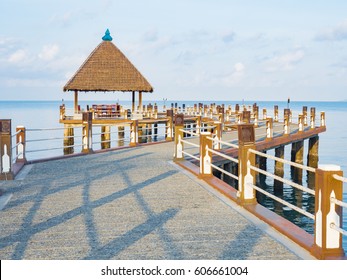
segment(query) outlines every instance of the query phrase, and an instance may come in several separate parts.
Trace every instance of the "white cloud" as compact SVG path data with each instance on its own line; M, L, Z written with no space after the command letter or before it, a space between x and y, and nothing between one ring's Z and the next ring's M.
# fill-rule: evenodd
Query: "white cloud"
M332 41L347 40L347 20L339 24L335 27L321 32L322 33L317 34L315 38L318 41Z
M265 67L266 72L285 71L292 70L296 64L300 62L304 57L305 54L303 50L299 49L294 51L293 51L280 55L275 56L267 61Z
M223 78L222 79L223 83L227 86L233 86L239 83L243 78L244 77L246 68L245 67L243 63L239 62L234 65L233 70L232 72Z
M43 60L45 61L49 61L55 58L59 51L59 46L55 44L51 45L47 45L43 46L43 48L41 52L39 53L38 57Z
M9 56L8 61L9 62L15 64L25 61L27 58L27 51L22 49L15 51L14 53Z

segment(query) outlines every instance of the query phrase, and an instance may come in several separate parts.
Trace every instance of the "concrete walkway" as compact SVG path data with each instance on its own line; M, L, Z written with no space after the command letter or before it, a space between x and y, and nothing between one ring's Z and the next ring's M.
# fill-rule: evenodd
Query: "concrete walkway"
M1 182L0 187L7 195L12 194L10 200L0 212L0 259L167 259L291 259L306 258L305 252L300 256L300 250L283 237L281 243L272 237L280 236L256 220L252 221L246 218L241 209L226 200L198 179L181 170L172 161L173 143L164 143L116 151L34 164L26 167L26 171L20 180Z

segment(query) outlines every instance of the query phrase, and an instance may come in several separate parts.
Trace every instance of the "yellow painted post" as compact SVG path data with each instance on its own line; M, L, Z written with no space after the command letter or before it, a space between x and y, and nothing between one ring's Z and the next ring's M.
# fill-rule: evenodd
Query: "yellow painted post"
M26 157L25 153L26 147L26 130L24 126L17 126L16 129L16 151L17 155L16 162L26 162Z
M284 135L289 135L290 133L289 118L290 117L286 115L284 118Z
M175 144L174 151L174 161L179 161L184 160L183 148L184 146L183 142L180 140L183 140L183 131L182 131L184 127L184 115L182 114L176 114L175 119L175 128L174 139Z
M256 193L254 189L249 184L255 185L255 172L249 168L250 165L255 166L255 154L248 151L251 149L255 149L255 133L253 124L243 124L238 126L239 154L238 152L239 168L238 193L237 194L239 203L243 205L250 204L256 204Z
M130 146L133 147L137 146L138 142L138 120L132 120L132 123L130 125Z
M1 155L0 164L0 180L13 180L14 178L12 170L12 155L11 157L12 149L11 124L11 119L4 119L0 120L0 157Z
M218 142L222 140L222 131L223 133L222 127L222 123L220 122L214 122L214 126L215 126L213 133L214 137L213 137L215 141L214 140L213 147L216 150L220 150L221 148L221 144L222 143Z
M212 164L211 166L212 160L212 152L207 149L212 149L212 136L211 132L201 132L200 135L200 170L199 177L201 178L208 177L212 176Z
M310 128L313 129L315 128L315 109L313 106L310 111Z
M89 153L93 152L92 147L92 113L90 112L83 112L82 115L82 126L83 124L82 131L82 152L85 153Z
M304 126L303 115L301 114L299 114L298 119L298 132L301 133L303 132Z
M264 107L263 112L263 120L266 120L267 118L267 111Z
M266 121L266 140L272 140L273 138L273 119L271 118L267 118Z
M247 124L250 123L251 116L251 112L249 111L243 111L242 114L242 122Z
M111 129L109 125L106 125L101 127L101 149L107 149L111 147L110 143L111 137L110 131Z
M279 120L279 116L278 105L275 105L274 108L274 122L278 122Z
M308 122L307 121L307 106L303 106L303 111L302 112L303 116L304 126L306 126Z
M201 116L197 116L196 121L196 129L195 133L200 134L201 130L202 122Z
M64 136L63 145L64 147L63 152L64 150L64 155L73 154L74 152L74 128L69 126L65 124L64 127Z
M326 125L325 112L321 112L320 115L320 125L321 127L325 127Z
M314 237L315 243L312 250L312 254L320 259L326 259L330 257L339 257L344 256L344 251L342 247L342 234L331 227L332 224L341 228L343 219L342 214L342 207L336 204L333 200L336 199L342 201L343 199L343 185L341 181L337 180L332 176L336 175L343 176L340 166L332 165L320 165L316 170L315 208L315 228Z
M65 105L64 104L60 106L60 120L64 120L65 118Z
M254 126L255 128L258 127L259 117L259 108L260 107L256 106L254 108Z
M172 110L167 110L167 114L166 129L166 141L172 141L173 139L173 110L171 109Z

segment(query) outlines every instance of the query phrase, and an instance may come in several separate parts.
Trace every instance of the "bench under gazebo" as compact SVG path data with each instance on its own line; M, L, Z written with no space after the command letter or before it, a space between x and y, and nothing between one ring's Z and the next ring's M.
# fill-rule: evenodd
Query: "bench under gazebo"
M131 111L136 112L135 99L135 93L138 92L138 107L141 112L142 108L142 92L153 92L153 88L146 79L117 47L112 42L112 38L108 29L107 29L104 36L102 38L103 41L96 47L77 71L63 88L64 92L69 91L74 92L74 112L79 114L78 97L79 92L114 92L118 91L125 92L132 92L132 106ZM117 112L117 109L114 111L112 107L111 113L112 112Z

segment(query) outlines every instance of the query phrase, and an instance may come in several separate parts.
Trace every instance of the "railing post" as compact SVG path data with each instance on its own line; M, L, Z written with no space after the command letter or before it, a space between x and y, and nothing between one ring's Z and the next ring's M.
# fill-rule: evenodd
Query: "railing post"
M308 125L307 124L307 106L303 106L303 111L302 111L304 126Z
M215 141L214 142L213 147L215 150L219 150L221 149L221 145L219 141L223 140L222 139L222 134L223 130L222 127L222 123L220 122L214 122L214 125L215 127L213 132L214 136L214 140L217 140Z
M299 114L298 119L298 132L301 133L303 132L304 125L303 122L303 115L301 114Z
M107 149L111 147L111 136L110 131L111 133L111 127L109 125L105 125L101 127L101 149Z
M279 116L278 105L275 105L274 108L274 122L278 122L279 120Z
M16 129L16 149L17 155L16 162L26 162L26 157L25 153L26 145L26 130L24 126L17 126Z
M201 120L201 116L197 116L196 121L196 129L195 133L200 134L201 130L202 121Z
M342 201L343 183L333 178L334 174L341 176L343 175L340 166L332 165L320 165L316 170L315 210L315 234L314 232L315 243L312 249L312 254L320 259L326 259L330 257L337 257L344 256L344 251L342 247L342 234L331 227L331 224L341 227L342 225L342 208L331 201L331 198L335 198L338 200Z
M172 141L173 139L173 110L171 109L172 110L167 110L167 119L168 119L166 123L166 141Z
M266 120L267 118L267 111L264 107L263 112L263 120Z
M315 128L315 107L311 107L310 112L310 128L313 129Z
M239 165L239 169L238 192L237 194L239 203L244 205L247 204L253 204L257 203L256 199L256 195L255 190L248 184L255 184L255 175L254 171L249 168L249 165L255 166L255 154L249 153L249 149L255 149L255 133L253 124L243 124L238 126L238 131L239 151L238 155Z
M254 109L254 126L255 128L258 127L259 115L258 106L255 106Z
M213 176L212 175L212 164L211 166L212 160L212 153L207 149L212 149L212 140L207 138L207 137L211 138L212 134L209 132L201 132L200 135L200 172L199 176L200 178Z
M184 160L183 149L183 142L181 141L183 138L183 131L182 131L184 127L184 115L182 114L176 114L175 117L175 130L174 137L175 141L174 156L174 161L177 161Z
M321 127L325 127L326 125L325 112L321 112L320 115L320 125Z
M290 117L286 115L284 118L284 135L289 135L290 133L289 118Z
M132 123L130 125L130 146L133 147L137 146L138 142L138 120L132 120Z
M273 119L271 118L267 118L266 121L266 140L272 140L273 136Z
M12 146L11 125L11 119L3 119L1 120L0 121L0 154L1 158L0 165L1 166L0 173L0 180L13 180L12 163L11 157L12 151Z
M60 120L64 120L65 118L65 105L63 104L64 105L60 105Z
M90 112L83 112L82 115L82 126L83 124L82 131L82 152L85 153L89 153L93 152L92 147L92 113Z
M250 111L243 111L242 114L242 122L247 124L250 123L251 113Z

